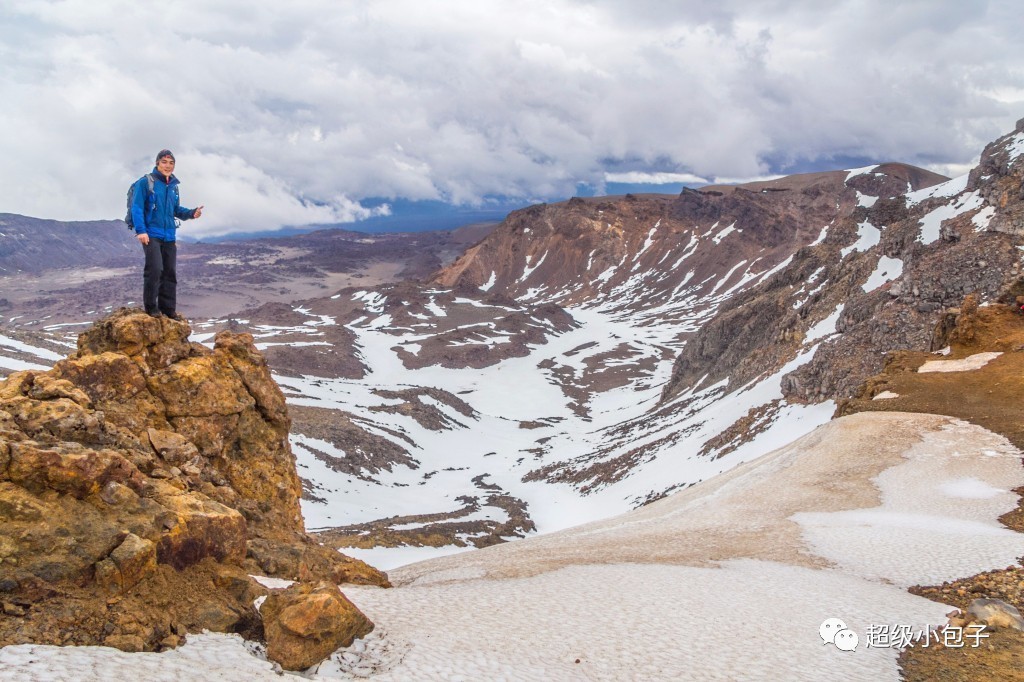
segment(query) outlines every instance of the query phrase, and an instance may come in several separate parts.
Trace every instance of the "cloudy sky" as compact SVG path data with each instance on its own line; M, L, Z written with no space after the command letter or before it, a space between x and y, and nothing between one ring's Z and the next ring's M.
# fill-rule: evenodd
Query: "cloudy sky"
M471 207L499 199L539 201L603 191L607 183L734 180L896 159L951 174L965 170L987 142L1008 131L1024 113L1024 49L1019 2L957 0L719 0L715 3L665 0L336 0L131 2L126 0L3 0L0 11L0 211L69 220L119 217L128 183L152 167L154 152L165 146L175 151L186 204L205 204L206 216L188 227L195 236L275 229L281 226L360 220L381 211L381 200L432 200Z

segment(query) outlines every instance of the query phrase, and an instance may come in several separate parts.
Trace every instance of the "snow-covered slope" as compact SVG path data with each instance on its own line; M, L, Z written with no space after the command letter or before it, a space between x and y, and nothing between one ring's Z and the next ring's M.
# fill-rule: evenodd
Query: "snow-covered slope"
M629 509L716 475L806 433L830 418L835 406L827 401L808 406L783 400L781 378L812 358L818 346L835 332L835 317L821 320L789 361L743 384L719 379L662 400L674 358L720 308L784 271L798 250L823 239L832 225L866 204L942 178L892 164L846 172L807 175L744 187L720 187L673 197L627 197L615 200L582 200L520 211L434 279L435 288L385 287L302 303L305 324L286 328L259 327L269 343L301 344L297 329L323 335L325 319L343 326L363 374L334 378L315 371L293 371L279 378L293 406L343 412L352 427L333 435L299 411L293 443L308 489L305 510L310 527L330 529L329 541L387 568L435 551L420 544L479 545L532 531L548 532ZM385 465L364 453L376 442L400 453Z

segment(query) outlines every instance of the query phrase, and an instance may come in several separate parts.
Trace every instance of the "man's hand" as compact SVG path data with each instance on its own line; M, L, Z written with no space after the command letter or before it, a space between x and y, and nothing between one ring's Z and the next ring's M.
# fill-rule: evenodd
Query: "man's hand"
M147 233L141 233L136 235L138 240L143 246L147 246L149 242L149 237Z
M193 219L201 217L204 206L199 207L194 210Z

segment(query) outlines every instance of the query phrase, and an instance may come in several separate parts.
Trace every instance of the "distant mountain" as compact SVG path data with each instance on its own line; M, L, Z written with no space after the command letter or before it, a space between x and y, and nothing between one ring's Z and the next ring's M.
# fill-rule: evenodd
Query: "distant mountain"
M272 301L285 302L317 295L351 284L377 285L383 282L424 279L451 261L495 226L490 223L468 224L451 231L373 234L334 229L293 236L217 243L180 243L178 254L179 303L183 313L191 317L217 317ZM0 314L17 327L84 325L120 306L140 305L142 258L137 243L121 221L66 223L0 214Z
M65 222L40 219L12 214L0 213L0 276L16 274L36 274L53 268L102 266L137 255L138 246L124 223L120 221Z
M437 285L460 288L471 287L525 301L575 305L601 300L609 310L634 313L640 320L677 321L680 333L693 330L721 301L770 277L794 252L825 234L828 228L865 205L949 179L905 164L884 164L865 174L840 171L797 175L766 182L683 190L678 196L632 195L571 200L557 204L536 206L512 213L500 227L433 278Z

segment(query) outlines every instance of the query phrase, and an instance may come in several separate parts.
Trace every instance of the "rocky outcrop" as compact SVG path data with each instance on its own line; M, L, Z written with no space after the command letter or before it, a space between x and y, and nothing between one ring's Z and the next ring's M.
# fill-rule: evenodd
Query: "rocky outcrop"
M994 231L1024 237L1024 185L1021 181L1022 172L1020 159L1024 152L1024 118L1018 120L1014 131L998 139L986 147L979 163L970 173L968 183L968 190L977 191L985 200L987 205L993 206L1000 210L990 223L989 228Z
M322 546L305 534L299 503L302 490L288 441L290 422L283 396L248 334L219 333L213 350L188 341L188 324L123 308L79 336L78 351L49 370L17 372L0 384L0 598L6 606L0 617L0 643L106 644L127 650L151 650L176 645L184 633L202 628L260 636L261 626L251 600L265 590L247 576L261 573L291 580L387 584L386 575Z
M1019 248L1024 241L1024 232L1016 232L1024 207L1020 189L1024 174L1024 131L1018 130L987 146L978 167L967 178L948 182L939 191L880 198L830 225L824 240L797 250L790 263L772 277L723 304L717 313L687 344L677 360L662 399L668 400L703 380L703 387L728 378L730 386L739 386L778 371L817 344L810 359L781 379L784 396L792 402L814 402L851 397L864 380L882 370L885 353L902 348L928 349L944 311L957 306L971 293L982 303L1011 303L1024 289Z

